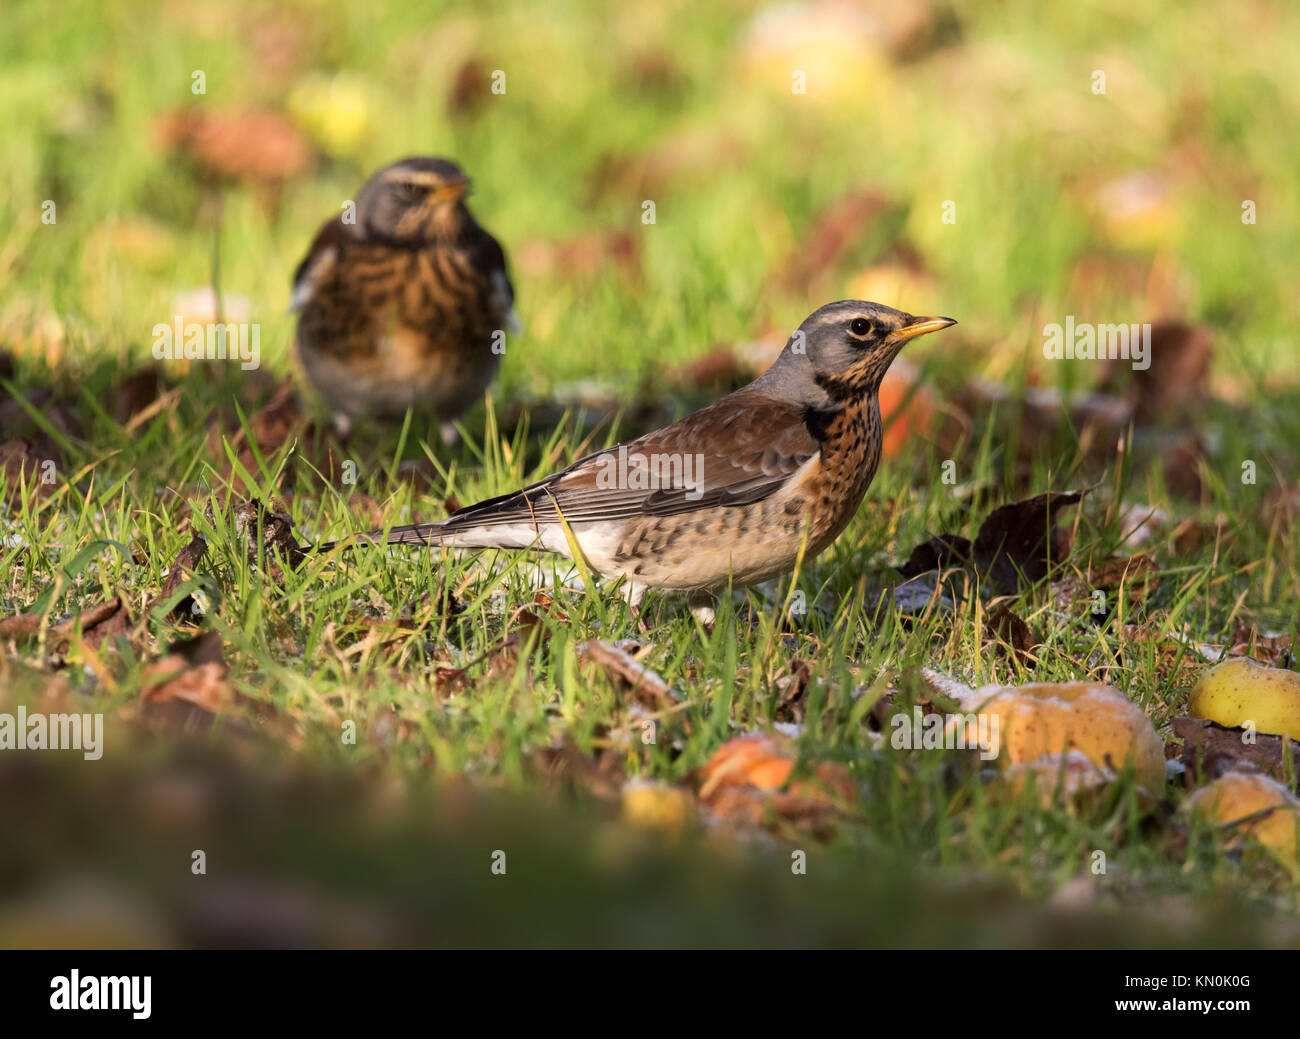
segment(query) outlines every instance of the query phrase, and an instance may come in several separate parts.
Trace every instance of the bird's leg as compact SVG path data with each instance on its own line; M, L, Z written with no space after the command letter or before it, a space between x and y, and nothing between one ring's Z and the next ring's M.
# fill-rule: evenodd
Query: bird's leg
M333 424L336 438L341 446L345 446L353 430L353 420L350 414L343 411L336 411L333 415Z
M630 614L637 620L638 633L644 634L649 630L641 610L641 604L647 590L648 585L629 580L624 583L621 593L628 605Z
M716 614L713 596L703 595L692 595L688 601L688 606L693 617L702 625L711 630L715 622Z

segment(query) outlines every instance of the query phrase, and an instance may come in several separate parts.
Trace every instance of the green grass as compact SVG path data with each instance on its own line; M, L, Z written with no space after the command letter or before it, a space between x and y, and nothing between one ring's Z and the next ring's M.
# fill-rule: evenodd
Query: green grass
M52 820L47 840L17 824L36 808L7 805L16 851L0 876L0 938L17 945L59 932L34 910L66 873L92 873L104 902L156 890L158 902L125 933L182 943L212 939L193 919L189 848L208 848L213 874L302 887L324 901L308 943L587 944L1294 944L1297 931L1291 878L1262 857L1239 855L1177 814L1178 784L1155 816L1139 811L1130 781L1085 808L1002 800L956 755L895 751L867 725L871 697L890 687L907 708L926 666L977 684L1104 677L1142 705L1157 726L1184 710L1190 672L1119 636L1122 622L1199 642L1224 643L1240 621L1295 635L1298 539L1270 502L1296 476L1298 209L1292 144L1300 130L1300 14L1282 5L1100 3L1048 12L1030 3L960 4L922 57L884 63L835 103L764 87L738 57L751 5L476 5L261 3L44 5L22 1L0 13L0 348L16 355L15 393L50 387L82 425L69 436L40 405L25 414L62 455L50 497L10 479L0 559L0 616L39 610L54 622L118 593L141 628L136 638L59 653L38 638L7 649L0 672L11 698L34 696L55 672L113 722L106 761L47 768L36 801ZM227 498L283 496L302 542L368 528L370 500L390 525L512 489L599 445L678 415L708 398L679 371L716 347L787 330L901 245L920 257L933 294L903 305L961 321L908 352L946 398L976 377L1090 389L1087 365L1047 364L1038 349L1046 321L1145 321L1167 311L1213 330L1215 403L1195 416L1209 443L1200 502L1167 489L1160 450L1085 450L1067 421L1041 442L989 408L956 447L920 437L881 467L862 510L838 542L791 580L724 601L709 631L672 598L650 596L644 636L620 599L559 561L526 555L357 550L270 576L266 558L248 559L223 507ZM310 447L272 444L231 489L231 451L208 427L235 428L292 368L289 278L316 228L379 164L408 153L452 154L475 179L474 211L511 251L526 335L512 340L491 403L467 416L462 447L429 446L425 424L357 431L355 486L320 476ZM166 371L176 401L129 432L113 417L120 380L150 363L151 326L171 320L175 295L210 283L214 211L192 174L151 143L156 116L179 106L282 111L307 75L342 70L358 76L370 101L368 137L287 183L276 205L244 185L223 190L221 290L246 299L262 330L263 372ZM967 587L952 612L914 620L877 605L912 546L943 530L972 535L988 509L1022 495L1098 482L1077 512L1074 564L1124 553L1123 504L1159 504L1172 523L1148 546L1162 578L1151 600L1100 625L1055 606L1045 584L1004 599L1039 642L1033 671L997 654L982 634L990 594ZM543 752L567 741L625 774L693 788L696 772L729 736L793 720L779 684L797 658L812 670L799 710L801 763L841 762L859 793L827 841L786 826L756 841L638 833L592 790L546 780ZM186 634L154 601L193 530L209 541L193 582L246 704L209 735L138 740L129 719L155 659ZM630 694L579 663L583 640L631 637L681 700L646 745ZM822 212L849 191L877 190L888 204L808 290L781 286ZM632 236L640 269L533 269L526 252L585 232ZM1093 200L1109 180L1154 170L1168 195L1158 227L1109 229ZM508 92L453 120L444 98L467 56L507 72ZM160 819L141 790L182 774L209 799L179 821ZM647 156L679 156L685 138L704 150L646 188L602 170ZM517 887L485 924L457 904L491 904L490 850L508 848ZM1222 517L1224 536L1188 554L1173 547L1173 521ZM393 618L411 606L420 625L366 650L367 618ZM334 930L340 904L371 906L374 931ZM625 408L578 407L571 386L591 379ZM995 488L972 505L938 477L950 457L963 484ZM254 29L286 33L295 57L276 67ZM430 488L411 488L397 465L423 459L437 470ZM648 86L634 71L649 56L671 69L666 83ZM808 849L814 865L791 891L789 848ZM793 624L776 607L798 589L809 610ZM1173 273L1169 292L1148 296L1152 268ZM1082 911L1060 903L1082 877L1089 896ZM442 588L464 607L454 618L433 608ZM1087 261L1111 275L1097 287L1078 274ZM1258 462L1258 484L1240 484L1241 460ZM1088 90L1095 68L1108 70L1107 96ZM207 95L190 95L191 70L206 70ZM466 683L450 696L446 670L466 667ZM400 805L378 823L368 818L387 795ZM1240 223L1245 198L1258 201L1258 224ZM438 898L419 891L430 874L446 886ZM643 199L656 201L657 223L641 224ZM57 224L41 223L43 200L57 202ZM550 611L533 603L537 586L556 596ZM1111 865L1102 878L1088 868L1099 850ZM957 202L957 223L940 222L944 200ZM536 416L497 426L522 403Z

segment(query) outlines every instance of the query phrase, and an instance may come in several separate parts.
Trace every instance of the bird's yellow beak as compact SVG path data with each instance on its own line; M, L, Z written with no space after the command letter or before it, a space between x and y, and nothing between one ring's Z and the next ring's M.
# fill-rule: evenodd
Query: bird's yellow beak
M459 201L469 193L471 186L470 178L462 178L441 186L430 193L430 199Z
M956 320L945 317L920 317L914 318L911 323L893 332L888 338L896 342L905 342L916 337L943 329L956 324Z

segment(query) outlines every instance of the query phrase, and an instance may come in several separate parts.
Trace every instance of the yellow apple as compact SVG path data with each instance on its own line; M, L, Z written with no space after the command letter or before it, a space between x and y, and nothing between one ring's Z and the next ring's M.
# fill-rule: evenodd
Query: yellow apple
M1219 664L1203 673L1189 696L1188 712L1192 717L1204 718L1232 728L1251 723L1257 731L1300 739L1300 674L1288 670L1262 665L1249 658L1237 658Z

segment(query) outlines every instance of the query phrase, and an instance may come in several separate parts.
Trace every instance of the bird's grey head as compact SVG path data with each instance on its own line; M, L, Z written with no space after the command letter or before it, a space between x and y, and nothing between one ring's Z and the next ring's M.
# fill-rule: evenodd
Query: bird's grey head
M947 317L919 317L870 301L850 300L826 304L807 317L788 341L777 361L755 384L770 394L804 406L827 407L833 400L875 392L889 366L906 343L916 337L957 323Z
M471 182L456 163L442 158L414 157L396 162L377 171L364 185L357 198L356 233L372 239L412 245L427 241L457 237L469 219L463 200L470 190Z

